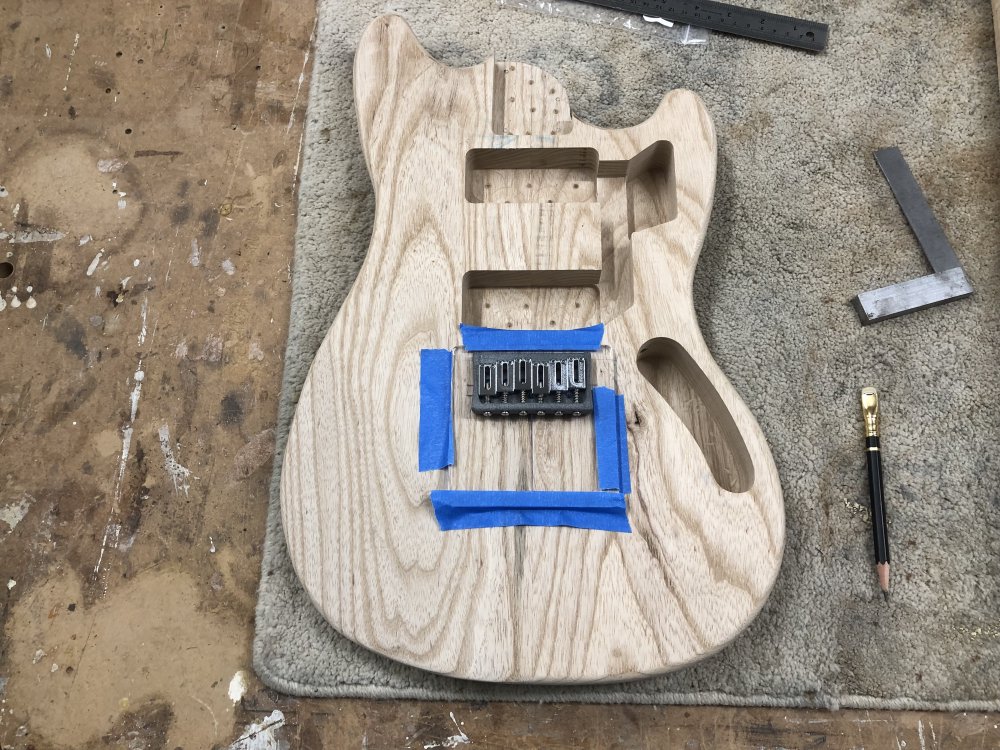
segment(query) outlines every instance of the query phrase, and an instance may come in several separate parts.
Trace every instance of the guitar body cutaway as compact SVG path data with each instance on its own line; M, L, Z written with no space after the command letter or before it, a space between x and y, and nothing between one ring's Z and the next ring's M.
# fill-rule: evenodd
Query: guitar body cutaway
M676 670L721 649L746 627L762 607L778 574L784 543L784 512L777 470L757 422L711 357L699 330L692 302L692 278L711 212L716 168L715 129L699 97L686 90L671 91L649 119L628 129L603 130L572 118L564 89L552 76L530 65L491 61L458 70L432 60L398 16L373 20L360 41L355 64L355 92L361 139L376 196L376 216L368 256L316 357L302 391L284 457L280 500L289 553L307 593L333 627L360 645L405 663L452 676L502 682L576 683L632 679ZM626 500L631 534L560 527L505 527L442 532L428 499L432 489L593 490L595 486L594 430L590 419L488 419L470 412L471 356L462 349L459 323L513 329L570 329L605 323L604 346L592 356L595 377L624 394L632 489ZM449 348L453 353L455 464L447 469L418 473L420 350Z

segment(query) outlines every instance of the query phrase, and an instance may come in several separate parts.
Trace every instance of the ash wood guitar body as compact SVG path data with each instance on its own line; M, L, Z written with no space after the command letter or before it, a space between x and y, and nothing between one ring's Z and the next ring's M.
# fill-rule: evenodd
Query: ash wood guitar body
M572 118L564 89L550 74L526 64L493 62L456 70L430 58L402 19L390 15L373 21L360 41L355 64L355 94L362 142L378 203L368 257L317 355L300 398L285 454L280 497L290 557L311 599L333 626L353 641L396 660L440 673L477 680L562 683L624 680L676 670L718 650L740 633L759 611L777 577L784 544L784 511L777 472L760 427L713 360L699 332L692 301L692 278L712 207L716 162L715 129L699 97L686 90L671 91L648 121L623 130L603 130ZM604 347L593 356L596 377L624 394L633 492L626 497L632 534L557 527L514 527L441 532L428 497L431 489L596 490L593 427L590 419L489 419L471 414L469 355L462 350L458 324L463 323L505 328L573 328L605 322ZM454 350L455 465L445 470L418 473L419 352L426 347Z

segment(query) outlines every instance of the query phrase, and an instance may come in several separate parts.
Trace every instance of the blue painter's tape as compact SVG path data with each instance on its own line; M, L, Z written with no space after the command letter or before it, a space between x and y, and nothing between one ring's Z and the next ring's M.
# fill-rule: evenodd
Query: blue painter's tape
M595 351L600 348L604 332L604 324L599 324L585 328L565 330L527 330L490 328L460 324L460 329L465 349L469 351L510 351L514 350L533 351Z
M596 458L599 490L621 490L620 459L618 432L617 400L615 391L605 387L595 387L593 391Z
M494 491L435 490L429 493L441 530L450 530L510 526L560 526L629 533L631 529L626 513L624 495L618 492Z
M610 510L625 510L625 498L621 493L593 491L519 491L497 490L431 490L431 498L435 505L447 506L455 509L482 510L496 508L545 509Z
M421 349L420 356L419 471L443 469L454 464L454 433L452 419L452 351L444 349Z
M630 470L627 443L624 396L606 387L595 387L593 391L596 458L598 478L598 485L601 490L615 490L627 494L631 492Z
M619 489L626 494L631 493L630 469L627 440L627 430L624 395L616 393L617 429L617 438L619 454L619 466L620 482Z

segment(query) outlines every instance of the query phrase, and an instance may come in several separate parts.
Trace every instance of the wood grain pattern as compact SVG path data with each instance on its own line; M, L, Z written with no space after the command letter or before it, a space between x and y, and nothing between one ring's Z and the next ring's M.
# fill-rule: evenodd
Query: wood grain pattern
M636 678L682 667L725 646L756 616L776 578L784 542L784 513L776 469L759 426L712 359L697 327L690 286L711 208L715 176L715 134L702 102L689 91L672 91L647 121L620 131L601 130L571 118L565 93L555 79L530 65L492 62L456 70L431 60L401 18L376 18L362 37L354 66L360 134L378 203L368 257L317 355L300 398L284 459L282 513L291 559L306 589L325 617L352 641L403 662L450 675L492 681L579 682ZM503 528L441 533L428 498L432 489L596 489L591 422L492 421L469 414L467 357L460 348L458 323L567 328L604 320L606 346L598 356L600 376L625 394L633 488L628 500L631 535L561 528ZM455 349L456 465L447 471L417 473L419 352L423 348Z

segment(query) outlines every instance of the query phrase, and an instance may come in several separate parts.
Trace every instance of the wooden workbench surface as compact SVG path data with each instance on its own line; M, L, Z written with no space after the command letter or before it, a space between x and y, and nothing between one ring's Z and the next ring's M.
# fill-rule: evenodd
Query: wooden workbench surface
M249 652L289 298L296 185L315 16L310 0L251 0L203 3L0 1L0 295L0 598L0 745L4 748L262 748L281 739L289 748L580 747L915 747L996 746L1000 715L797 711L744 709L293 700L266 691L249 672Z

